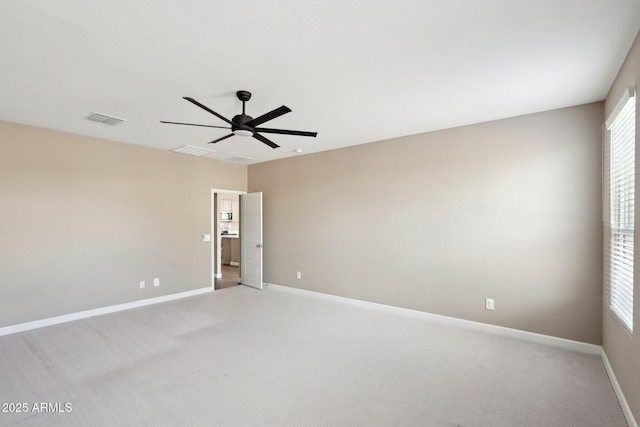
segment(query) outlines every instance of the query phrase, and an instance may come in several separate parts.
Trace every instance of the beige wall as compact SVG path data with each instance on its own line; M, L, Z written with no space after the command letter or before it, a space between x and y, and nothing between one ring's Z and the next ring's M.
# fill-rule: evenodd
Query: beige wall
M597 344L601 343L601 168L600 127L603 115L603 103L597 103L476 125L423 134L249 166L249 190L264 192L264 243L265 281L274 283L498 325ZM485 297L495 298L495 311L484 310ZM296 271L302 271L302 279L296 281Z
M638 319L640 315L640 293L638 286L640 279L637 268L634 277L634 327L635 335L630 334L610 311L608 305L608 301L603 300L603 345L622 389L636 419L640 419L640 340L637 336L639 332L640 326ZM637 38L630 51L624 64L605 101L605 118L609 115L628 86L637 85L640 80L640 39ZM640 186L637 178L640 171L640 150L636 147L636 201ZM640 133L640 106L636 110L636 142ZM638 251L635 251L635 266L640 265L640 257ZM635 232L635 241L639 241L640 234Z
M210 286L211 282L210 244L201 242L201 234L210 232L211 187L246 191L247 170L245 166L15 124L0 121L0 327L43 318ZM153 277L160 277L160 287L153 288ZM147 288L139 289L139 280L146 280Z

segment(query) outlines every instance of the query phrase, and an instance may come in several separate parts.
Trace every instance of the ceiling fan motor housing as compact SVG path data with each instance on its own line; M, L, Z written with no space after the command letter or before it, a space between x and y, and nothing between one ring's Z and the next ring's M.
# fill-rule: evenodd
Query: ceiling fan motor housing
M254 135L253 129L245 124L254 119L250 116L245 114L240 114L233 117L232 122L231 131L239 135L248 136Z

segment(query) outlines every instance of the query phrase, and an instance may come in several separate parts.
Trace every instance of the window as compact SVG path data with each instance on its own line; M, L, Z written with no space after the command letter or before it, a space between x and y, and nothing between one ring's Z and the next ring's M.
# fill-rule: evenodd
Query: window
M606 123L604 151L604 183L603 188L605 192L604 205L605 233L605 283L610 309L630 331L633 331L634 254L635 165L635 89L629 88Z

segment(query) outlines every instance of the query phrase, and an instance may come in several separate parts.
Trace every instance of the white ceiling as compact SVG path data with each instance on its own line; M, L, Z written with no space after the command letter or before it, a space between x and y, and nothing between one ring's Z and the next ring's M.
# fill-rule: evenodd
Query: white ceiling
M312 2L293 0L254 0L232 1L208 0L1 0L0 5L0 119L168 150L186 144L216 149L212 157L225 160L238 156L251 158L248 164L297 155L295 148L307 153L603 100L640 27L640 0L327 0ZM256 117L283 104L294 110L262 126L319 132L317 138L280 135L266 135L282 147L274 150L254 139L235 136L214 145L206 142L227 134L227 130L162 124L159 120L225 125L222 121L181 98L189 95L229 119L242 109L234 93L241 88L254 93L247 106L247 114ZM127 119L126 123L110 126L85 120L94 111Z

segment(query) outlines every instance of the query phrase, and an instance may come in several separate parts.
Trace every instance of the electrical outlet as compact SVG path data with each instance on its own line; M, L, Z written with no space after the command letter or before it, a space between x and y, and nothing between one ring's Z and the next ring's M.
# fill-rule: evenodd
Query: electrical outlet
M494 310L494 299L492 298L486 298L485 303L485 309L490 310Z
M297 279L301 279L301 272L299 271L297 271L296 276Z
M143 280L139 282L139 285L140 289L144 289L145 287L145 281Z
M154 287L158 287L160 284L159 278L154 278L154 279L153 283Z

